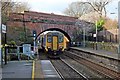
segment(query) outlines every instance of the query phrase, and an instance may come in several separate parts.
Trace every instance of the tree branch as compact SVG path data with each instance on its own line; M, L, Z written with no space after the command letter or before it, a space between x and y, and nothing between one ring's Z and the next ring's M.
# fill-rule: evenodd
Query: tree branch
M96 11L98 10L93 6L93 4L89 2L84 2L87 3Z
M9 7L10 3L8 2L4 2L3 1L1 10L4 10Z

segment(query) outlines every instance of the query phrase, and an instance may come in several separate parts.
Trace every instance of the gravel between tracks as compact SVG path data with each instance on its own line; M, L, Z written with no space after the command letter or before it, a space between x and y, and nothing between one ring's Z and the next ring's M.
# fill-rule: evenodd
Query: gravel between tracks
M110 70L108 70L108 69L94 63L85 59L84 59L78 55L74 54L76 53L71 52L67 52L67 54L65 54L72 58L76 60L80 63L98 72L99 73L103 74L103 75L107 76L108 79L108 77L113 79L117 78L117 79L119 78L114 76L118 76L118 74Z
M96 72L85 66L70 58L66 56L62 56L62 60L63 59L77 70L87 77L88 78L90 79L97 78L95 79L100 78L107 78L105 76L101 74Z
M52 64L56 67L63 76L63 77L67 79L68 77L69 79L72 78L70 79L76 78L77 80L77 78L81 80L82 79L83 79L81 76L72 69L69 67L64 63L60 60L52 60Z

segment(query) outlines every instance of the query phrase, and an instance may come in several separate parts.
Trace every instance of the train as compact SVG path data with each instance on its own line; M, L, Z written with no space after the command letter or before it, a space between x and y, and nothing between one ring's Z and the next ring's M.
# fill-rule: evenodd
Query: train
M69 40L68 39L64 34L58 31L49 31L45 33L43 33L40 37L40 45L42 49L43 51L44 49L44 51L47 55L48 57L57 58L61 56L64 51L68 49Z

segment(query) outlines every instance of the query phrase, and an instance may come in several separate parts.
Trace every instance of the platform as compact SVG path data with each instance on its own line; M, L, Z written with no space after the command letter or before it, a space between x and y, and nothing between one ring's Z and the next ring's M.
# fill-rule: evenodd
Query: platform
M51 60L36 60L35 63L35 69L34 76L35 80L41 79L42 80L57 80L55 79L60 80L61 80L61 79L59 75L56 71L54 67L50 61Z
M97 55L104 56L106 57L115 59L120 60L120 54L110 52L102 50L94 50L90 48L85 48L75 47L71 47L72 49L76 49L87 52L92 53Z
M16 79L20 80L19 79L23 80L28 79L26 80L31 80L32 76L32 61L9 61L7 65L4 65L3 69L2 67L2 80L16 80L14 79L18 80Z
M53 77L54 79L57 78L57 80L61 80L59 74L58 74L53 66L49 60L41 60L41 65L43 73L45 79L49 79L48 78L52 80Z

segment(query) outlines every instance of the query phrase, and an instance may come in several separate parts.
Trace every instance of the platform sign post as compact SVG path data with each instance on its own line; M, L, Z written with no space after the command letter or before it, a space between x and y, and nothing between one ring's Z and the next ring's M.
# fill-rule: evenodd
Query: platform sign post
M4 60L5 64L7 64L7 57L6 46L6 42L7 44L6 38L7 26L3 24L2 25L2 33L4 33L5 37L4 50L5 48L4 55L5 53ZM3 56L2 55L2 57L3 57Z
M1 52L2 48L1 50L2 46L1 41L2 40L1 36L2 32L1 27L2 29L1 20L1 9L2 5L1 4L1 0L0 3L0 80L2 79L2 50Z
M1 27L2 29L1 18L1 0L0 2L0 67L2 67L2 53L1 49L2 51L1 46L2 48L1 39L2 41L1 36L2 32Z

